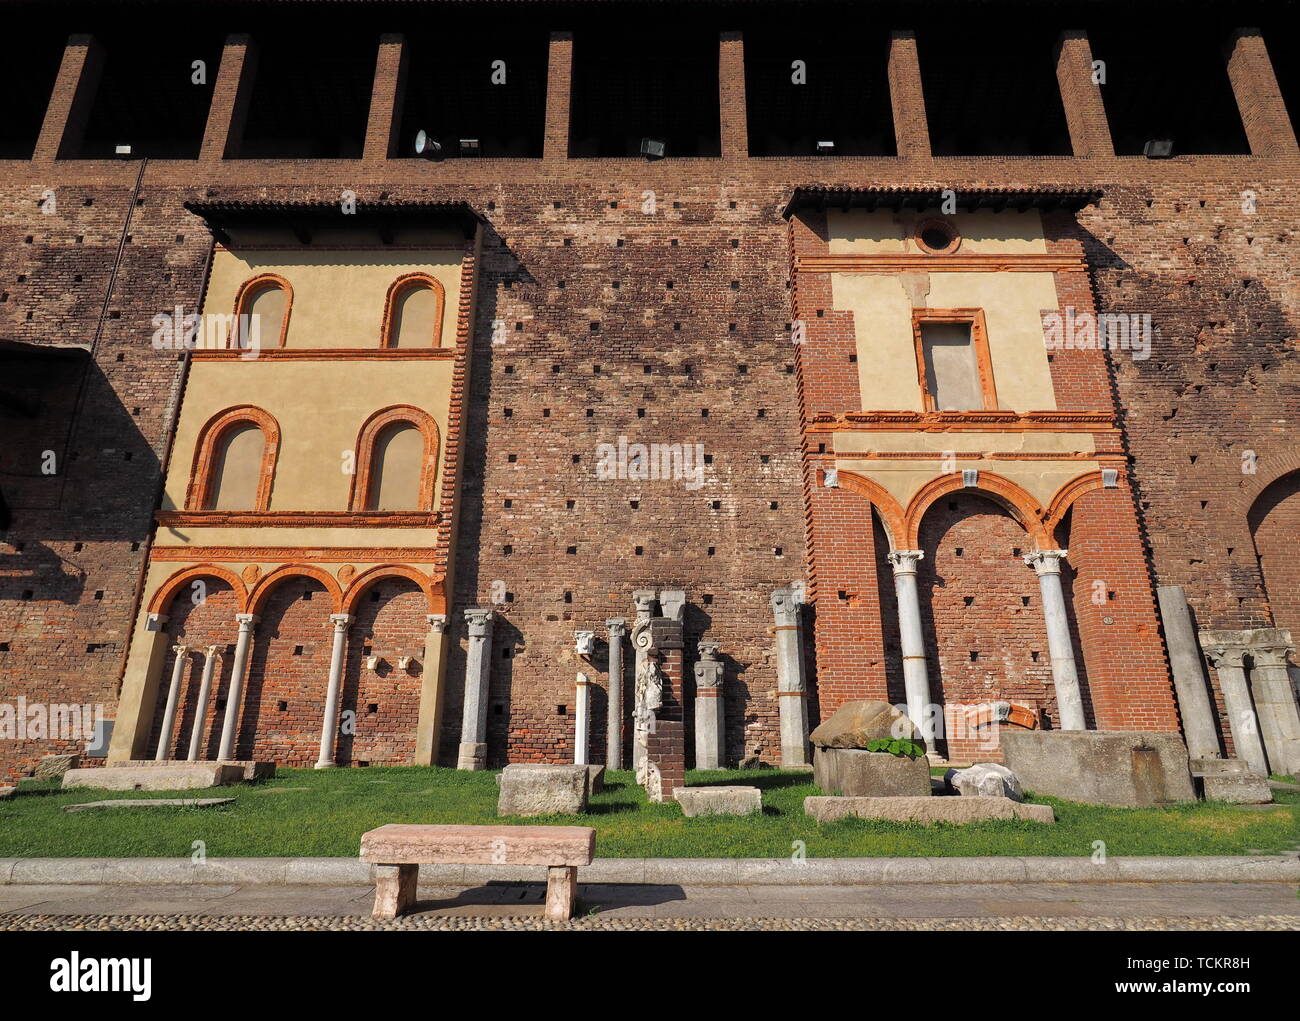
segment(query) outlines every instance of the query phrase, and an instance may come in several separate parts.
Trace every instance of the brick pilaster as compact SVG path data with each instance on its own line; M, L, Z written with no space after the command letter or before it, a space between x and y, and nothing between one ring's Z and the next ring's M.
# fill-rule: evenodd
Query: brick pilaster
M1073 155L1077 157L1114 157L1114 149L1100 87L1093 79L1093 55L1088 37L1083 30L1065 30L1058 41L1056 52L1056 72L1069 131Z
M547 83L545 134L543 155L546 160L562 160L568 157L571 108L570 104L573 52L573 34L567 31L551 32L549 47Z
M78 34L69 37L33 155L34 162L49 162L73 154L82 141L103 68L104 52L102 45L90 35Z
M402 34L393 33L381 35L371 96L363 159L367 161L381 161L400 153L400 148L409 141L397 138L402 115L402 102L407 69L409 49Z
M720 37L719 64L719 87L721 134L721 156L726 159L743 159L748 158L747 120L743 34L738 31L723 31Z
M1253 155L1295 155L1298 151L1296 133L1287 113L1263 36L1258 28L1241 28L1234 33L1229 43L1227 70Z
M255 41L248 34L231 34L226 37L217 78L214 87L200 155L200 160L216 160L236 156L239 143L242 138L256 72L257 52Z
M930 158L931 149L917 49L915 32L911 30L894 30L891 34L888 64L888 76L897 150L899 157Z

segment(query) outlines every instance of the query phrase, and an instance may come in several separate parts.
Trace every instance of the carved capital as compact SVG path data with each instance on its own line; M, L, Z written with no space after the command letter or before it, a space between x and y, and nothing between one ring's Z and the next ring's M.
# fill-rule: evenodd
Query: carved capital
M627 634L627 624L626 619L622 618L608 619L605 623L608 630L609 639L611 643L621 639Z
M770 603L778 627L794 627L798 625L799 602L793 589L788 587L782 587L773 590L770 596Z
M471 639L486 639L490 634L492 620L494 611L490 608L475 607L466 609L464 612L468 627L468 632Z
M887 558L895 575L907 575L916 573L918 563L925 555L923 550L896 550L889 553Z
M1203 646L1207 659L1216 670L1226 668L1230 669L1243 670L1244 666L1245 649L1238 646L1216 645Z
M336 634L345 631L348 626L352 623L353 619L352 615L346 614L330 614L330 620Z
M426 621L431 631L440 635L446 634L448 626L448 620L446 615L442 614L430 614L426 616Z
M640 589L633 592L633 600L638 618L647 618L652 615L657 596L655 590L645 589Z
M1067 556L1069 550L1062 549L1058 550L1036 550L1022 556L1025 565L1032 567L1039 576L1060 574L1061 563Z

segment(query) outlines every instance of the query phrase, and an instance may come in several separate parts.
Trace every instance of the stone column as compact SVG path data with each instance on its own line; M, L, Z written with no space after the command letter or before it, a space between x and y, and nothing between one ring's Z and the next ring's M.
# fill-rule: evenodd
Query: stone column
M1262 737L1272 771L1282 774L1300 775L1300 718L1290 681L1287 658L1294 650L1290 631L1285 629L1260 629L1253 632L1249 649L1253 664L1250 681Z
M1162 586L1156 590L1188 752L1191 759L1216 759L1221 757L1218 737L1200 652L1184 591L1180 586Z
M205 660L202 674L200 691L197 700L188 753L188 761L198 761L201 748L203 728L206 720L207 706L211 693L214 668L220 656L218 645L211 645L205 648Z
M160 736L155 761L166 761L170 750L179 696L188 659L189 647L183 643L172 646L172 650L176 655L173 667L168 695L160 730Z
M916 579L918 562L925 556L923 550L896 550L887 555L893 569L899 620L901 653L908 715L927 745L928 750L934 751L936 714L931 713L932 700L921 620L919 593Z
M241 613L236 615L238 634L218 755L218 761L227 761L234 758L239 716L243 693L248 653L257 617L251 614Z
M800 651L799 605L791 588L777 588L770 595L770 603L775 616L775 635L777 678L777 690L781 736L781 762L784 767L803 766L809 764L808 747L808 720L803 663Z
M436 765L438 753L443 699L442 694L448 644L446 638L448 622L445 614L427 614L426 618L429 628L425 641L420 704L416 736L415 765Z
M315 769L334 768L336 743L339 724L338 715L348 628L353 619L350 614L330 614L330 620L333 628L331 658L318 759Z
M717 659L718 642L700 642L698 646L700 657L694 668L695 684L695 769L725 769L725 705L723 697L723 678L724 664Z
M574 765L587 765L589 756L588 749L590 737L590 681L586 674L579 672L576 679L575 714Z
M651 620L657 596L655 590L642 590L633 591L633 599L636 610L633 631L635 636L637 628ZM634 677L640 678L645 668L648 649L634 642ZM640 770L644 751L643 742L634 740L633 745L632 765L634 770Z
M1235 757L1245 760L1253 772L1268 777L1268 762L1246 680L1244 665L1245 649L1241 639L1241 632L1224 632L1202 631L1198 637L1207 658L1216 671L1234 744Z
M470 771L486 769L487 754L486 735L490 670L490 657L493 610L476 607L465 610L469 637L467 652L461 739L458 754L457 768Z
M1023 556L1026 565L1033 567L1037 574L1046 623L1053 681L1057 699L1060 730L1087 730L1086 719L1070 635L1068 614L1060 578L1060 563L1067 555L1068 550L1038 550Z
M622 618L606 620L609 646L609 665L606 767L610 769L619 769L622 765L623 641L626 631L626 620Z

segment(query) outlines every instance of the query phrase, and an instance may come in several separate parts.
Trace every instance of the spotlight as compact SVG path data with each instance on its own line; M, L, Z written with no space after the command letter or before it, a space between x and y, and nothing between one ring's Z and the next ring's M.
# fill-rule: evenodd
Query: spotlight
M662 140L646 137L641 140L640 150L641 154L653 159L665 157L666 143Z
M459 140L460 155L465 156L477 156L481 155L481 151L480 140L476 138L463 138Z
M1164 159L1173 157L1173 139L1152 139L1145 143L1143 151L1146 157L1152 159Z
M414 150L416 155L426 158L435 158L441 151L441 144L424 130L419 130L416 135L414 143Z
M835 145L834 141L830 140L820 140L816 142L815 148L817 155L832 155L834 151Z

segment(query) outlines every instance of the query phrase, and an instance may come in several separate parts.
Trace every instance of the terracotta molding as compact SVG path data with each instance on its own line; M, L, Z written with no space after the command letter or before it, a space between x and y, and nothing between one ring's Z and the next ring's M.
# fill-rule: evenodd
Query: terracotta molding
M276 360L331 361L367 360L452 360L456 356L453 349L400 349L378 348L296 349L275 348L259 350L255 355L246 350L234 349L196 349L191 352L192 361L214 361L237 360L247 361Z
M424 513L433 513L434 488L440 452L439 430L433 418L424 410L408 405L396 405L376 411L363 424L356 443L356 469L350 480L348 503L352 513L372 514L379 513L403 513L368 510L366 506L370 501L374 472L374 444L388 426L399 423L409 424L421 432L424 444L418 493L419 509Z
M431 577L408 565L391 563L374 567L355 577L344 593L342 613L353 614L358 600L371 585L384 578L399 577L408 579L416 583L425 594L428 601L428 614L446 614L446 602L443 577Z
M1087 272L1087 263L1081 256L1033 253L1013 254L932 254L889 253L885 254L835 254L811 256L807 255L795 256L795 272L826 273L981 272Z
M431 547L315 547L235 546L154 546L149 560L163 562L190 562L195 561L280 563L287 562L373 563L396 561L433 561L435 550Z
M392 333L393 323L397 302L411 290L426 288L434 292L436 299L435 324L430 348L440 349L445 306L445 291L441 283L428 273L417 271L399 276L390 286L386 296L382 324L380 347L392 351L403 350L395 347L397 338ZM445 357L454 357L454 349L448 349Z
M905 514L907 526L906 533L908 548L919 549L919 528L926 512L937 500L954 492L970 493L988 497L1000 504L1019 522L1039 549L1051 548L1051 534L1044 524L1046 512L1030 494L1009 479L991 472L980 471L977 486L969 487L964 485L961 472L938 476L923 486L911 500Z
M810 433L831 433L841 431L862 431L949 432L982 431L1002 433L1037 432L1082 432L1095 433L1118 432L1112 411L1033 411L1025 413L1010 411L972 411L964 412L942 411L919 412L913 411L852 411L838 416L827 414L815 416L805 430Z
M156 590L147 607L147 613L163 613L183 586L188 582L204 577L216 577L230 585L236 596L238 605L241 610L247 605L247 590L243 580L227 569L211 563L203 563L182 570L172 575Z
M246 604L246 612L259 614L270 592L282 581L290 577L308 577L317 581L325 588L331 599L332 613L342 613L342 590L337 580L328 571L310 564L302 563L294 563L282 566L262 577L249 594Z
M1079 476L1068 482L1059 489L1050 502L1045 515L1045 524L1048 530L1053 533L1073 504L1085 494L1104 487L1101 471L1097 470Z
M275 348L284 348L286 344L287 334L293 303L293 288L287 279L277 274L269 273L261 273L243 282L236 294L231 334L227 337L226 348L235 352L246 354L249 349L236 347L233 343L235 330L239 327L241 315L249 314L248 307L257 293L270 287L278 287L285 292L286 303Z
M187 490L185 512L159 512L163 514L197 513L202 514L254 514L268 511L280 441L280 428L275 418L263 409L252 405L241 405L220 412L208 420L201 429L198 437ZM255 508L249 511L212 511L207 506L211 498L218 447L230 430L243 423L251 423L259 428L263 435L263 451Z
M966 323L970 325L971 342L977 361L977 366L984 410L989 411L999 410L984 313L983 308L937 309L925 309L912 310L912 326L918 370L918 380L924 405L927 411L936 411L934 396L929 391L926 369L923 338L923 324L928 323Z
M948 256L957 251L961 245L962 237L954 224L947 219L931 217L918 223L913 232L913 241L921 251L927 255L936 256ZM943 230L950 235L948 243L942 248L932 248L923 239L924 232L933 228Z
M881 485L868 477L852 471L840 470L837 475L839 487L867 498L880 516L893 548L898 548L898 544L907 536L906 514L900 503Z
M156 523L166 527L338 527L378 528L387 527L429 527L438 523L439 513L431 511L374 511L364 512L342 511L160 511L155 514Z
M1300 468L1300 452L1287 451L1280 454L1269 454L1257 457L1255 462L1256 468L1267 459L1268 464L1274 469L1273 473L1267 475L1257 472L1252 476L1243 476L1243 482L1237 497L1238 510L1244 516L1249 515L1259 497L1271 486Z

